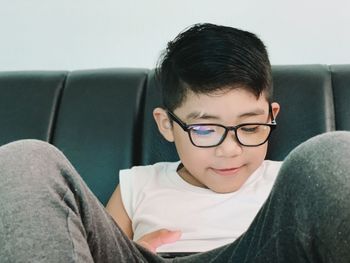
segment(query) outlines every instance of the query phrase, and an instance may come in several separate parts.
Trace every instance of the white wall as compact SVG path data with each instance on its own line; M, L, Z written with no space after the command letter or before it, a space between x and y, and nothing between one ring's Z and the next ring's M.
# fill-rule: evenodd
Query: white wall
M55 69L71 70L76 69L111 67L154 67L158 56L169 40L186 27L197 22L208 22L233 26L254 32L262 38L268 48L272 64L308 64L312 63L333 64L350 63L350 1L346 0L252 0L172 0L62 0L0 0L0 70Z

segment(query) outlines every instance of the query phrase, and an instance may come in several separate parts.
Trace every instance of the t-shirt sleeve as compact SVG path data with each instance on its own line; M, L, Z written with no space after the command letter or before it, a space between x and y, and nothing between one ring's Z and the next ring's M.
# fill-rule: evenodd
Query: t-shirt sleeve
M148 185L148 183L153 180L149 180L154 176L154 170L153 166L135 166L129 169L120 170L119 175L119 183L121 194L122 201L125 209L132 222L133 220L135 211L142 200L143 192L144 188Z
M133 218L134 204L134 200L135 201L133 197L133 188L134 174L132 169L123 169L125 170L120 170L119 175L119 187L120 185L121 196L122 202L127 213L132 222Z

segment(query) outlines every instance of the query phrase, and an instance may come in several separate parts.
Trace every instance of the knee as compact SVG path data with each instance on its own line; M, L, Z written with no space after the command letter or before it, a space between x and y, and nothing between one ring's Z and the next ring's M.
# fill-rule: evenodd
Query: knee
M319 167L320 166L326 166L332 169L337 169L342 167L348 163L350 154L350 132L344 131L337 131L335 132L330 132L319 135L312 138L303 143L297 147L289 154L285 160L285 163L290 163L288 162L297 163L308 164Z
M0 147L0 174L4 176L8 176L17 174L21 175L28 174L28 170L29 171L33 169L38 170L43 170L53 164L55 159L62 154L52 145L46 142L37 140L29 139L21 140L9 143Z
M30 156L34 154L37 155L45 154L57 151L57 149L52 145L44 141L42 141L34 139L24 139L22 140L14 141L0 147L0 155L3 156L12 156L17 158L23 155L24 157L26 156Z
M280 171L281 177L287 176L286 180L293 180L297 184L303 184L304 181L309 187L310 184L325 188L326 189L332 189L332 185L338 188L343 184L346 184L349 188L350 180L350 132L342 131L335 132L331 132L316 136L303 143L297 147L288 155L283 164Z

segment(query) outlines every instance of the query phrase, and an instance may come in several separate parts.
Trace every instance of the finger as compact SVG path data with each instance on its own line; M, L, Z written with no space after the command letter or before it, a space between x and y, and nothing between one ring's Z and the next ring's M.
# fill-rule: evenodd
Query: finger
M180 232L182 231L176 231L164 230L160 230L159 237L158 235L159 241L159 245L171 243L175 242L180 239L182 233Z
M156 252L156 250L159 246L177 241L181 236L181 231L172 231L165 229L161 229L148 234L147 234L137 241L137 243L153 252Z

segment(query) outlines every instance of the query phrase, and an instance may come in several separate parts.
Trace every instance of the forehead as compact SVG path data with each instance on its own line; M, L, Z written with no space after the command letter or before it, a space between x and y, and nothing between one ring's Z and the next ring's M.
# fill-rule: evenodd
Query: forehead
M201 94L190 92L187 93L184 102L173 112L180 114L184 117L189 117L204 115L209 115L219 119L231 119L238 116L251 113L259 113L265 114L268 110L268 102L265 95L263 94L257 98L253 93L241 88L219 91L214 93L206 94Z

